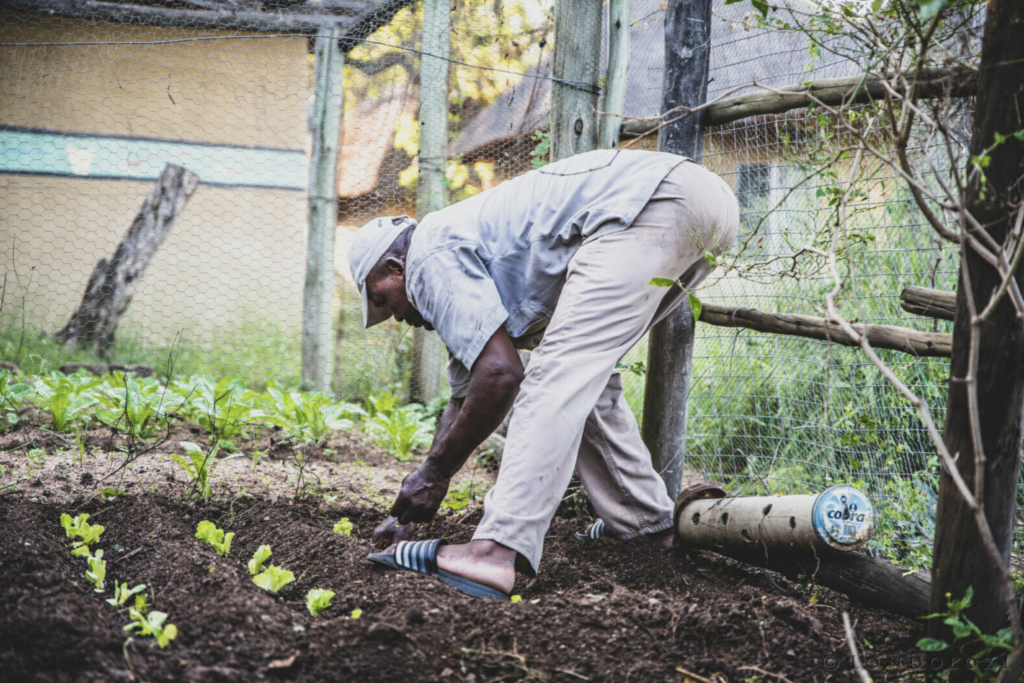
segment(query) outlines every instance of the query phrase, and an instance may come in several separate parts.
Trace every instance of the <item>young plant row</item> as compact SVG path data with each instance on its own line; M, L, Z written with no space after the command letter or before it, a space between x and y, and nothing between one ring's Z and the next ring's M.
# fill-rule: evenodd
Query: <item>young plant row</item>
M259 546L247 564L253 583L260 588L276 594L296 580L293 572L276 565L265 565L272 555L271 546L265 544ZM196 538L210 544L221 557L228 557L234 532L226 533L212 522L204 520L197 525ZM325 589L314 588L307 592L305 600L306 606L311 615L318 616L329 608L335 592ZM345 517L334 525L334 531L340 535L351 536L352 523ZM362 611L357 609L351 613L350 618L357 619L361 617Z
M129 589L127 582L115 583L114 597L105 601L118 610L123 610L129 599L134 597L133 605L128 606L130 622L123 628L127 632L134 632L141 637L153 636L160 648L165 648L169 642L177 637L178 629L174 624L167 623L168 614L148 608L145 584L141 584ZM60 521L67 537L72 540L72 556L85 557L87 564L86 577L94 586L95 593L105 593L106 565L102 549L91 550L90 546L96 544L104 530L102 525L88 523L89 514L83 513L73 518L66 513L61 515Z
M290 437L303 443L322 443L331 431L346 431L358 427L378 445L389 451L400 461L407 461L418 447L429 444L434 424L420 405L400 405L396 397L385 392L371 396L361 405L339 401L319 392L288 391L272 385L262 392L252 391L236 380L224 379L216 381L206 375L164 383L155 378L141 378L116 372L100 378L82 371L69 376L59 372L17 380L8 370L0 370L0 432L11 429L22 417L22 404L28 401L50 415L54 431L68 433L79 432L98 422L139 439L153 438L175 418L193 423L210 433L210 443L228 451L236 450L239 441L257 435L260 428L280 428Z

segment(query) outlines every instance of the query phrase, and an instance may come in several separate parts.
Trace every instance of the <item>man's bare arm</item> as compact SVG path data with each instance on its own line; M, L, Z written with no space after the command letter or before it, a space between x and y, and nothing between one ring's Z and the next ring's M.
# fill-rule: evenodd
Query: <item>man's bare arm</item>
M450 479L461 468L475 448L487 438L501 423L513 403L524 374L522 363L505 329L499 329L486 344L471 371L471 378L465 399L450 401L443 414L432 446L425 462L405 478L401 491L390 512L400 523L429 521L435 514L447 491Z

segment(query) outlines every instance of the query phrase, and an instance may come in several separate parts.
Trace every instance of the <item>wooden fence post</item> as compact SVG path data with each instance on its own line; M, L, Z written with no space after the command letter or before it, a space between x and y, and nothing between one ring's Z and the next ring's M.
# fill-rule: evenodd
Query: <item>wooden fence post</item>
M422 48L420 86L418 175L417 190L417 218L422 219L426 214L443 208L446 204L445 178L447 157L447 133L449 54L450 50L450 6L447 0L423 0ZM415 328L413 336L412 379L411 397L426 403L440 395L442 386L442 374L446 356L444 345L437 333Z
M338 42L341 32L338 28L325 27L318 30L315 45L314 87L314 106L310 124L312 139L308 196L308 231L303 320L302 366L303 386L329 394L332 390L334 341L332 324L334 283L334 240L337 223L337 175L340 129L343 104L343 77L344 57Z
M599 137L598 105L602 18L602 4L597 0L555 0L553 76L557 80L552 83L550 135L551 161L556 161L579 153L598 149Z
M605 113L602 118L600 133L600 147L605 149L618 147L621 132L626 92L630 45L629 0L609 0L608 63L606 72L603 107Z
M673 499L680 493L685 449L687 408L692 370L692 359L695 321L689 305L685 302L650 331L643 417L643 438L651 452L654 466L666 482L669 494ZM706 102L710 49L711 0L668 0L665 28L665 49L662 112L681 106L692 107ZM661 129L659 136L659 150L686 156L699 162L702 155L702 123L699 113L682 119Z

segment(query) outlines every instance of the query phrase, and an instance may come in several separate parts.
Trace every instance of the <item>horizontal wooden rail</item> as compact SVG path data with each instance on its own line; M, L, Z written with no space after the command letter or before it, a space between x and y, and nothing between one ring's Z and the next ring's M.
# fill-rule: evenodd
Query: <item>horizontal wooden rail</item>
M810 85L798 84L774 88L778 92L762 91L741 95L712 104L704 109L704 126L722 125L749 117L781 113L809 106L812 102L807 93L830 106L863 103L884 98L883 78L872 74L814 81ZM976 82L976 71L965 69L937 69L926 71L919 83L919 96L925 98L941 96L947 93L953 97L962 97L974 94ZM622 138L626 140L652 133L663 120L659 117L639 119L626 119L622 125Z
M847 346L859 346L836 324L819 317L801 315L769 313L749 308L735 308L704 304L699 318L700 322L718 326L743 328L761 332L823 340ZM853 324L854 330L865 336L873 348L895 350L922 357L950 357L952 348L952 335L947 333L925 332L896 326L864 324Z
M900 293L901 307L906 311L917 315L951 321L955 320L956 294L934 289L919 287L907 287Z

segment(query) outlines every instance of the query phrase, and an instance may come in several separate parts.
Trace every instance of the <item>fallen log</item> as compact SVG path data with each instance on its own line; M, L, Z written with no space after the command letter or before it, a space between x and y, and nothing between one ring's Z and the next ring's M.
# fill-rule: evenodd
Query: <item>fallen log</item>
M814 97L829 106L845 105L864 103L884 98L883 78L873 74L862 74L849 77L817 80L808 85L802 83L775 88L779 92L763 91L741 95L712 104L704 109L704 126L719 126L749 117L781 113L806 107L814 103L807 95L811 92ZM946 95L947 91L951 97L963 97L973 95L976 85L977 71L968 69L934 69L925 71L918 84L920 97L926 98ZM623 121L621 135L626 140L650 134L663 122L661 117L628 120Z
M704 304L698 321L716 326L745 328L761 332L816 339L848 346L860 346L837 324L818 317L789 314L775 314L747 308L735 308ZM854 329L860 334L865 336L872 347L900 351L920 357L950 357L952 348L952 335L947 333L925 332L896 326L863 324L853 324Z
M169 232L174 219L183 209L200 181L198 175L179 166L168 164L145 200L142 207L110 260L100 259L89 279L81 304L64 327L56 333L57 339L67 344L93 348L100 358L105 358L113 341L117 327L130 302L140 278Z
M956 301L956 294L934 289L910 286L903 289L900 296L901 306L905 311L917 315L950 321L954 320Z

